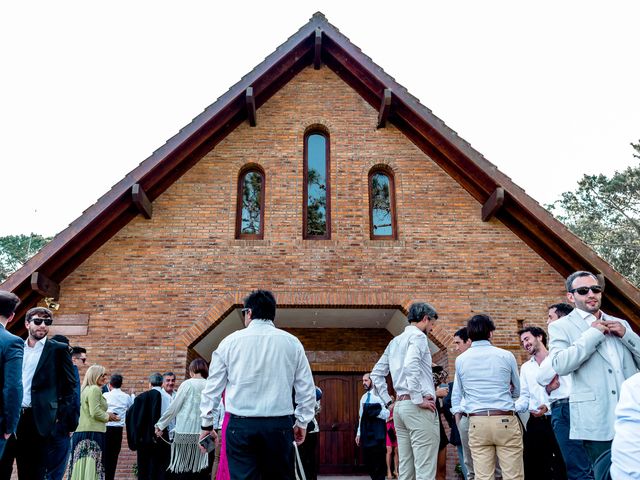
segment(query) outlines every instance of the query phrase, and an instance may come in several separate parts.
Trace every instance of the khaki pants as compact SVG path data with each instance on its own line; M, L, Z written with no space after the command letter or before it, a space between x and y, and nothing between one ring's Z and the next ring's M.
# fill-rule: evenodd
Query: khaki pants
M503 480L524 480L523 449L523 434L521 425L517 416L513 415L503 416L469 416L469 445L472 457L476 480L490 480L494 478L495 472L495 459L497 454L502 470Z
M396 403L394 410L394 421L398 442L399 464L399 480L435 480L439 442L439 425L436 413L429 410L419 408L409 400L404 400Z

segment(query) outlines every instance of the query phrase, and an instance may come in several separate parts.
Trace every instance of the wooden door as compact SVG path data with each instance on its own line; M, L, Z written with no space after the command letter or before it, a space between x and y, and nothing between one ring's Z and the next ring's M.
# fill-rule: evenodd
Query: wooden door
M359 450L355 444L355 437L358 419L359 400L363 392L361 382L362 374L316 374L315 382L323 391L321 411L318 416L319 430L319 470L321 474L347 474L365 472Z

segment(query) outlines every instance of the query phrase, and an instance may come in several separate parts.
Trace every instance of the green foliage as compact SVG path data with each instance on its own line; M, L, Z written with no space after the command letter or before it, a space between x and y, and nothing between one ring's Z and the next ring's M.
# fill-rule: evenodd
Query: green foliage
M585 175L579 182L576 191L562 193L561 199L546 207L573 232L589 245L618 271L624 275L635 285L640 286L640 165L613 174L611 178L604 175ZM635 152L633 156L640 159L640 143L631 144Z
M51 240L51 237L45 237L35 234L29 235L13 235L0 237L0 282L4 281L7 277L19 268L30 258L36 253L47 243Z

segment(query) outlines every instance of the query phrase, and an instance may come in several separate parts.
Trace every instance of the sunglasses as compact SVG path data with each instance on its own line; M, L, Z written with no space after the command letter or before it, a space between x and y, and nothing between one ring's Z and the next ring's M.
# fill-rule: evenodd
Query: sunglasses
M251 310L250 308L244 308L242 309L241 310L241 314L244 316L247 312Z
M590 289L594 294L602 293L602 287L598 285L592 285L594 286L585 287L581 287L570 290L570 293L577 293L582 296L587 295Z
M43 318L35 317L37 318L32 318L30 321L34 323L34 324L38 326L42 324L44 322L45 325L48 326L52 325L53 321L51 318Z

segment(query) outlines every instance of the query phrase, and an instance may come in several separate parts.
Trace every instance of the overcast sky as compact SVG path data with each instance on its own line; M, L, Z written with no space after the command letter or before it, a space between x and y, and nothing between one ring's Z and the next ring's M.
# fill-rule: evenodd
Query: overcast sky
M113 0L109 1L3 2L0 8L0 41L3 49L0 82L0 153L3 207L0 235L36 232L47 235L58 233L114 185L291 36L319 9L336 27L448 125L543 205L553 201L564 191L571 190L584 173L612 173L635 163L629 143L640 139L640 99L639 90L640 2L540 1L533 2L495 1L381 2L377 1L267 2Z

